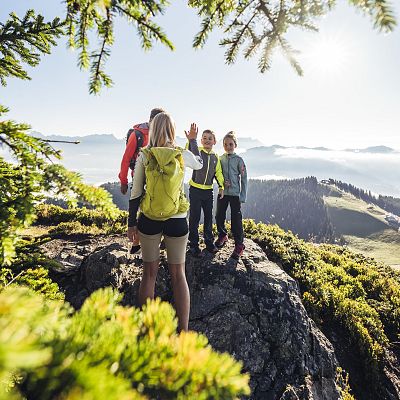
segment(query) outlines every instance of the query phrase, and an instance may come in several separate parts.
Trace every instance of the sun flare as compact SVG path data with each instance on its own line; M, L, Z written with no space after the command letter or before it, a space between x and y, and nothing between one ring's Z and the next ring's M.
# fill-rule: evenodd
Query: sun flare
M323 74L330 75L341 72L345 68L350 56L348 45L342 40L336 37L321 36L315 40L304 53L304 56L309 69Z

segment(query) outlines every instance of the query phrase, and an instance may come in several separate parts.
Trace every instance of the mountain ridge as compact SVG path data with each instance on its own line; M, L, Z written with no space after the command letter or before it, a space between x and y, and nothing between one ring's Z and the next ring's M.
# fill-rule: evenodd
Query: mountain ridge
M247 136L237 136L241 148L252 149L256 148L275 149L295 149L304 150L327 151L338 151L370 153L377 154L399 153L399 150L383 145L370 146L363 148L351 148L335 149L323 146L309 147L311 146L285 146L277 144L267 145L257 139ZM76 136L56 134L49 134L47 135L37 131L32 131L31 135L42 139L53 140L65 140L74 141L79 140L87 142L91 142L98 138L102 142L120 142L124 142L126 138L118 138L113 134L107 134L103 133L99 134L77 135ZM184 136L177 135L178 141L186 140ZM244 141L250 145L247 146L243 146L240 141ZM217 145L222 144L222 139L217 140Z

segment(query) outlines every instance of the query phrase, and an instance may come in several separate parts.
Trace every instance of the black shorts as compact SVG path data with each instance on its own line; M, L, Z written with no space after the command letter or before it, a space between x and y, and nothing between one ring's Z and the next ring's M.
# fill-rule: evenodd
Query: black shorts
M153 235L161 233L171 237L179 237L184 236L188 234L188 224L186 218L171 218L165 221L159 221L153 220L147 217L142 213L141 213L138 220L138 230L143 233L147 235Z

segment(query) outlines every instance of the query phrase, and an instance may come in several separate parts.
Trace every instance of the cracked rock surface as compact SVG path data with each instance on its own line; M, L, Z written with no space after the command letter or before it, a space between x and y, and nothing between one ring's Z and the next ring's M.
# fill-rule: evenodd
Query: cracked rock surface
M268 260L259 246L250 240L245 240L246 249L241 261L237 263L228 257L234 248L231 242L215 256L205 254L200 260L187 256L186 269L191 298L190 329L206 334L213 348L221 352L227 352L243 362L244 370L251 374L251 399L282 400L297 399L328 400L341 399L341 391L336 381L336 375L338 364L331 344L308 316L301 302L297 283L275 264ZM141 273L141 262L128 256L126 239L121 235L72 242L59 240L45 245L45 252L60 263L60 268L54 272L55 279L66 292L66 298L74 307L80 307L86 297L97 288L111 285L124 293L124 304L137 306L137 296ZM167 301L173 302L168 269L164 261L160 267L156 285L156 295ZM76 274L71 277L72 271Z

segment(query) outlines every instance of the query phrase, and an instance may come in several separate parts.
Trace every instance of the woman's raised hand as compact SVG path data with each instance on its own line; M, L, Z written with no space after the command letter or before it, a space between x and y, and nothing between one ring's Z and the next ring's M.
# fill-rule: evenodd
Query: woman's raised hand
M189 140L193 139L197 139L198 132L198 128L196 124L194 123L192 123L190 127L190 131L189 132L185 131L186 138Z

